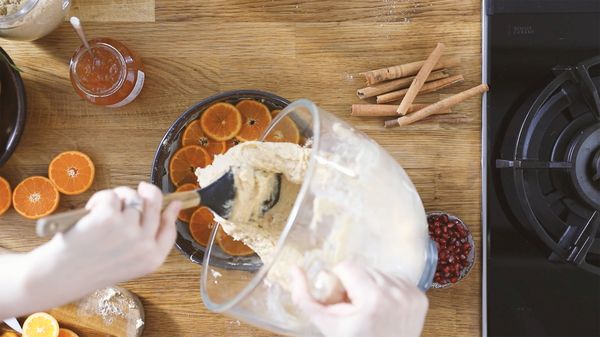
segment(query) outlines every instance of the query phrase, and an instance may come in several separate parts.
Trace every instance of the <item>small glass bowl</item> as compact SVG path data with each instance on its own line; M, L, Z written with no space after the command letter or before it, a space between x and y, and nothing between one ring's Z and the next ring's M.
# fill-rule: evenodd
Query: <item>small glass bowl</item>
M448 288L457 284L462 280L467 277L473 266L475 261L475 252L476 248L474 240L471 232L466 224L459 218L453 215L446 212L439 211L427 212L427 218L429 224L429 218L433 216L441 216L446 215L449 221L457 220L464 227L468 234L467 237L467 241L471 246L471 250L467 256L468 266L461 270L461 272L456 283L451 282L443 284L433 281L431 288L436 289ZM439 254L441 250L438 246L438 254ZM441 263L438 255L438 264ZM432 236L431 238L435 243L435 240ZM436 270L437 273L437 267Z

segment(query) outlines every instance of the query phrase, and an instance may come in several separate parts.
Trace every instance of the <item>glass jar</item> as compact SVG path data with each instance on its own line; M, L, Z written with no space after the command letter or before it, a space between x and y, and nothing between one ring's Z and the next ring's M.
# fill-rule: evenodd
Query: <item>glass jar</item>
M92 54L82 45L76 51L70 61L70 79L75 90L78 95L93 104L114 108L121 107L133 101L140 93L144 84L145 76L141 59L121 42L108 38L98 38L89 41Z
M57 28L63 22L70 8L71 4L71 0L23 0L23 2L18 10L8 15L0 15L0 37L8 39L29 41L38 39L48 34Z

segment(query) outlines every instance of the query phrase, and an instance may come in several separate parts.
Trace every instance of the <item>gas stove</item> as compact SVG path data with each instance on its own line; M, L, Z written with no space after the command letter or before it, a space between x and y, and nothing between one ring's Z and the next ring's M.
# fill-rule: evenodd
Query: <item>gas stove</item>
M483 110L483 260L483 336L600 336L600 0L533 0L529 1L489 0L484 3L484 80L492 90L484 97Z

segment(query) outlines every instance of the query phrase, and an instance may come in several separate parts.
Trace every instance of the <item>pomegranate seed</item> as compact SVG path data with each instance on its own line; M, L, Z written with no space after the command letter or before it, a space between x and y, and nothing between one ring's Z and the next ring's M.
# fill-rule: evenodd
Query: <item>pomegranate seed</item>
M439 228L435 228L434 232L436 236L439 236L441 234L442 230L438 227Z
M457 277L454 277L450 278L450 280L451 283L455 283L459 280L458 279Z
M466 242L468 243L464 243L462 246L463 250L468 251L466 252L470 251L471 247L470 243Z

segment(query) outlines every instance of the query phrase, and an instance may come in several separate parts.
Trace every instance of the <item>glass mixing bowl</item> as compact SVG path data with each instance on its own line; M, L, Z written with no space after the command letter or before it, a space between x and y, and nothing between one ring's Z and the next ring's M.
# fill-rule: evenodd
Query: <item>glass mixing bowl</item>
M223 267L216 262L222 260L224 252L220 249L215 239L218 227L214 229L203 263L201 282L202 299L209 310L223 313L264 329L289 336L320 336L319 332L292 303L287 273L296 264L306 271L313 294L317 295L324 290L319 277L322 271L329 271L342 260L352 259L391 274L403 276L424 290L430 288L437 261L437 251L429 236L425 210L414 186L401 166L382 148L367 136L306 100L300 100L291 104L275 117L263 135L264 140L287 117L291 118L300 129L301 145L312 148L311 157L301 188L277 242L276 252L269 261L256 260L250 268L247 263Z
M0 16L0 37L7 39L31 41L45 36L57 28L64 20L70 9L72 0L24 0L19 8L13 13L6 15Z

